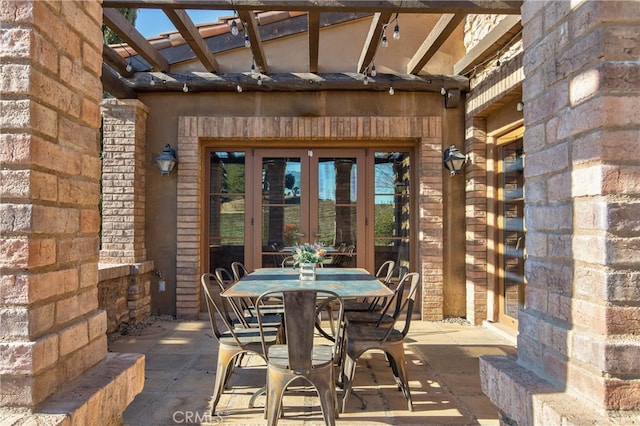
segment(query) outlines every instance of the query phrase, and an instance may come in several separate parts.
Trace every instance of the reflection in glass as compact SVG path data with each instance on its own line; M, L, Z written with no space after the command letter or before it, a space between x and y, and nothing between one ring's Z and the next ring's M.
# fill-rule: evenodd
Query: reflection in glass
M502 171L499 176L499 180L501 187L502 198L500 206L501 214L501 264L503 312L510 317L517 319L519 307L524 305L524 284L525 233L524 216L524 202L523 198L524 178L523 172L524 164L524 156L521 139L500 147L502 166Z
M279 266L284 256L281 252L283 247L299 244L303 235L301 231L301 208L300 204L302 194L301 171L301 158L280 158L271 157L262 159L262 247L263 257L262 262L263 266Z
M377 269L385 260L394 260L398 266L409 267L410 251L410 173L410 156L408 152L376 152L374 156L375 160L375 172L374 216L375 220L374 226L375 263Z
M227 267L233 261L239 260L244 262L245 188L245 152L239 152L217 151L210 154L209 201L210 206L209 221L210 271L222 266Z

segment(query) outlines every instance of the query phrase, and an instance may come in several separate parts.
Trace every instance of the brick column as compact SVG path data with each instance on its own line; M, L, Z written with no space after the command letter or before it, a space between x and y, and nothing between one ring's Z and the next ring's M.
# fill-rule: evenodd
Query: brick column
M145 153L147 106L136 100L122 100L110 99L102 102L103 127L102 214L102 248L100 252L100 261L104 263L134 263L146 260L145 235L145 188L146 180Z
M489 356L481 361L483 389L506 415L520 424L602 424L612 410L629 410L634 419L640 409L640 369L637 360L640 355L640 314L638 290L640 263L638 216L640 212L640 114L640 64L638 60L640 2L542 2L526 0L522 9L526 80L524 84L525 124L524 146L527 156L525 191L528 259L526 265L526 307L519 315L518 363ZM616 412L614 422L627 423L624 413Z
M99 1L70 2L66 1L2 1L0 11L2 40L0 74L0 165L0 269L0 418L8 418L2 407L35 407L55 392L64 388L107 358L105 311L98 310L97 286L98 278L99 187L100 165L98 137L100 118L98 106L102 95L100 79L102 40L100 29L102 12ZM112 421L141 388L142 380L119 376L130 383L130 389L122 389L119 397L106 404L93 392L98 381L101 388L124 365L112 366L110 373L102 371L101 382L95 379L81 392L75 392L72 403L48 412L64 417L88 395L93 398L91 410L99 413L105 421ZM127 369L133 363L144 369L138 355L127 361ZM96 414L86 415L87 423L93 422ZM51 417L46 424L58 424ZM14 421L16 411L9 411ZM45 424L34 419L33 424ZM58 401L69 401L61 396Z

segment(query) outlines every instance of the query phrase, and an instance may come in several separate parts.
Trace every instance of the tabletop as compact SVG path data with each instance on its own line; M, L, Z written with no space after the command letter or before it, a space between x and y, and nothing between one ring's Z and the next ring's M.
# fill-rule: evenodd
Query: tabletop
M331 290L343 298L366 297L381 297L390 296L394 293L373 275L365 269L359 268L316 268L316 281L299 281L299 271L291 268L271 268L259 269L245 276L222 294L227 297L256 297L267 291L275 290L306 289Z

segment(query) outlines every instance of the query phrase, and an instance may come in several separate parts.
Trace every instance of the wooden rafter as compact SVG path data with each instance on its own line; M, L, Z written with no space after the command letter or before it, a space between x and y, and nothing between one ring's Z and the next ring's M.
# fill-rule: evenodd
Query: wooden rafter
M412 74L418 74L427 63L436 53L466 15L462 14L443 14L432 30L414 55L409 61L407 65L407 73Z
M116 8L124 7L131 8L165 8L188 9L233 10L250 10L261 11L268 10L291 11L344 12L378 12L385 11L405 13L439 13L492 14L519 14L522 0L505 0L501 1L489 0L470 0L462 1L440 0L289 0L175 0L171 1L163 0L103 0L103 7Z
M255 91L268 92L312 92L338 90L349 91L388 91L391 86L397 91L430 92L440 92L441 88L469 91L469 80L464 77L456 76L452 77L439 75L421 76L409 75L379 74L366 85L363 84L363 75L359 73L281 73L265 75L260 75L261 80L259 84L257 76L247 73L220 74L202 73L172 73L168 74L139 72L128 81L136 92L182 92L184 84L188 84L189 93L204 92L223 92L236 91L239 84L243 92Z
M185 10L177 9L163 9L164 12L179 32L208 72L214 72L217 70L218 66L213 54L202 38L198 30Z
M315 11L309 11L308 14L308 32L309 54L309 71L314 73L318 71L319 46L320 18L320 13Z
M257 68L266 74L268 70L266 57L264 52L263 43L258 28L258 24L253 11L241 10L243 11L238 11L239 18L243 21L243 25L251 43L251 51Z
M497 24L494 28L463 57L454 65L454 73L461 75L466 74L474 69L473 68L487 59L497 51L508 43L522 28L520 16L506 16L502 21Z
M381 37L385 27L387 24L392 14L392 11L386 11L381 13L375 13L372 21L370 27L359 61L358 60L357 72L361 73L365 71L373 61L378 47L381 41Z
M101 81L103 86L103 90L115 97L121 99L137 99L137 93L120 79L104 62L102 68Z
M107 8L103 8L103 18L106 24L126 42L152 66L154 70L166 72L169 71L169 64L165 58L122 16L117 9Z
M105 63L120 75L124 77L130 77L136 70L134 66L130 64L111 47L105 44L103 46L103 62ZM129 70L126 68L130 68Z

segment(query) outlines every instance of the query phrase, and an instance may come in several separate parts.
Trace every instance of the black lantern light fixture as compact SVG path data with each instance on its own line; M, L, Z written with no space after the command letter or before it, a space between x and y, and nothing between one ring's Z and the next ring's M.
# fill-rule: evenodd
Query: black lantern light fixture
M457 149L455 145L450 145L449 148L445 149L443 157L444 166L450 171L452 176L460 172L468 160L468 156L463 154Z
M172 148L169 144L166 144L164 149L162 153L155 158L159 167L162 175L168 175L173 170L177 163L177 157L176 150Z

